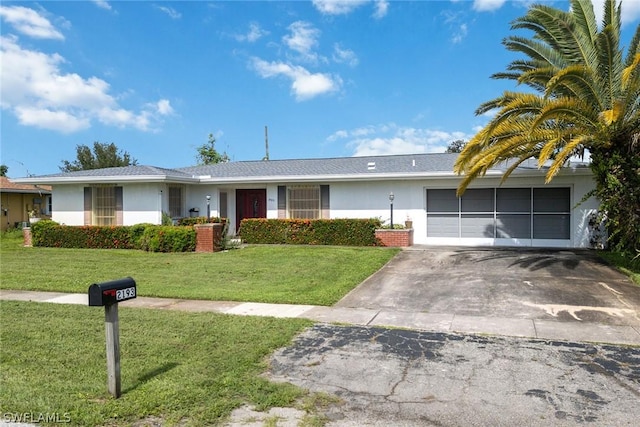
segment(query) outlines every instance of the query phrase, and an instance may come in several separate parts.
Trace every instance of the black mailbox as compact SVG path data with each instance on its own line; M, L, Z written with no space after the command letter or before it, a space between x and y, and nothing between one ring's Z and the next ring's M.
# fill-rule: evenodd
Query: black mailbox
M129 277L122 279L90 285L88 290L89 306L108 306L117 303L135 298L137 297L136 283L133 278Z

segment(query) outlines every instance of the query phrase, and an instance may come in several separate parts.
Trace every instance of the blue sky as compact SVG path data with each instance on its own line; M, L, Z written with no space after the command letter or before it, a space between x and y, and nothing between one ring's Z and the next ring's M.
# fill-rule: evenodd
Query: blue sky
M491 80L489 75L502 70L515 56L503 48L500 40L511 34L510 21L524 14L531 1L480 0L470 1L328 1L112 1L74 1L4 2L0 5L1 43L1 163L9 166L9 177L57 173L63 160L75 161L77 144L114 143L142 164L173 168L195 165L196 148L213 132L218 151L226 151L233 161L262 159L265 155L264 126L268 126L270 159L285 159L430 152L442 152L453 139L469 139L490 117L474 116L479 104L515 87L511 82ZM623 5L623 42L627 46L640 18L640 1L628 0ZM569 9L566 1L546 1L557 7ZM602 0L594 0L596 13L600 17Z

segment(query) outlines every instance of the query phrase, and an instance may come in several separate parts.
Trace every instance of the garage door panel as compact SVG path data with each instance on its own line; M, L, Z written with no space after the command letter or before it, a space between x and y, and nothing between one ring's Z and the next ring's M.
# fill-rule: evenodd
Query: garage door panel
M427 205L427 211L434 213L455 212L456 214L459 210L459 201L455 189L435 189L431 190L428 190Z
M459 237L459 218L457 213L455 214L438 214L428 215L427 220L427 237Z
M522 212L531 212L531 188L500 188L496 190L496 208L497 212L509 213Z
M534 215L533 238L536 239L556 239L566 240L570 239L570 214L551 215L547 214L545 215Z
M496 188L468 189L461 198L456 197L455 189L427 189L427 238L459 239L459 245L488 239L494 243L515 242L514 245L530 244L537 245L566 245L571 243L571 187L522 187L520 188Z
M489 238L494 238L495 227L494 222L494 218L492 214L463 214L461 218L461 237L466 238L478 238L482 237Z
M494 212L494 188L490 189L474 189L466 190L461 199L461 212Z
M570 188L533 188L533 200L534 212L540 213L543 212L559 212L566 213L570 212Z
M497 214L497 238L520 238L531 239L531 215L506 214Z

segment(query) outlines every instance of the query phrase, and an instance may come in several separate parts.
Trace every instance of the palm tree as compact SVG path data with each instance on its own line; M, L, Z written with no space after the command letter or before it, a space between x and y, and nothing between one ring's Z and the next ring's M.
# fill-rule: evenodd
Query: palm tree
M605 0L602 27L598 28L591 0L570 0L571 7L569 12L543 5L532 5L526 15L512 22L512 28L533 31L533 37L509 36L503 42L507 49L524 54L526 58L512 61L505 72L494 74L492 78L513 80L527 87L527 91L508 92L479 106L476 115L497 109L497 114L465 147L456 162L455 171L465 176L457 191L461 194L474 179L485 174L492 166L510 160L504 179L521 163L532 157L537 157L539 168L550 162L545 181L550 182L570 157L589 151L596 185L593 194L599 199L610 236L610 243L616 250L631 251L640 249L640 25L636 30L625 58L620 45L621 5L614 0Z

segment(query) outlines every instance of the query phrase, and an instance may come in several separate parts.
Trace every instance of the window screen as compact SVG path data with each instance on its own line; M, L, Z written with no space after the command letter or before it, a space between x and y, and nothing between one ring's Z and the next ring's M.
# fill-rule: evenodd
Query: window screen
M288 188L288 199L287 197L289 218L296 219L316 219L320 218L320 186L297 186Z
M169 187L169 215L173 218L178 218L183 216L184 194L184 186L179 186L174 185Z
M93 224L101 226L116 225L116 211L115 186L98 186L93 188L93 202L92 206L93 216Z

